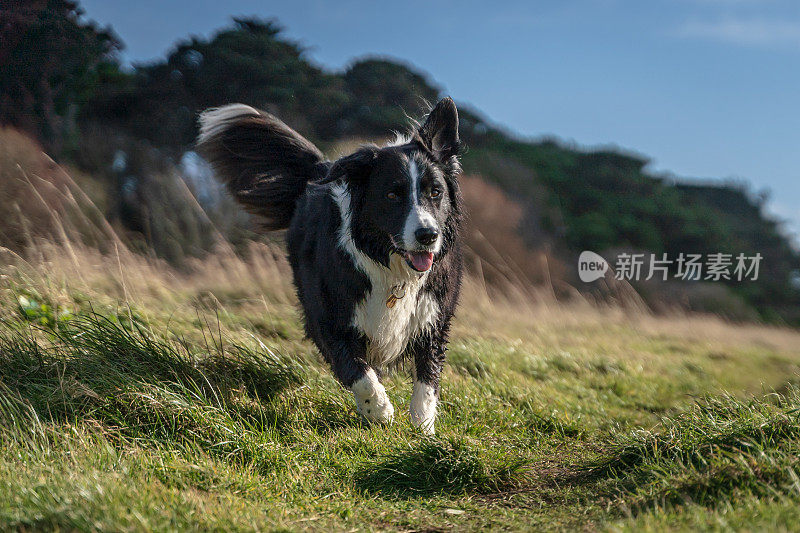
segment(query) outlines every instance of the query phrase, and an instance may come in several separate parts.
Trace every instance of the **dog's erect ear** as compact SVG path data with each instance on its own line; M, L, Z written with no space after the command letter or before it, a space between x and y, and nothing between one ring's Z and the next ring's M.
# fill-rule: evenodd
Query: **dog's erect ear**
M446 97L437 103L418 132L423 143L440 161L445 162L450 158L457 155L460 147L460 141L458 131L459 120L456 106L452 98Z
M374 146L364 146L350 155L342 158L336 161L331 168L327 176L323 182L332 182L343 178L349 182L354 182L366 180L372 172L375 160L378 152L378 148Z

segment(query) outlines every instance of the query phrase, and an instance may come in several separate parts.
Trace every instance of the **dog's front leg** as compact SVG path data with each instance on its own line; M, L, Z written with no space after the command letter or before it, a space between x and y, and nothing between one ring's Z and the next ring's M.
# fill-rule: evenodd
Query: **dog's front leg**
M446 340L429 332L425 332L412 342L411 351L414 357L413 378L414 378L412 395L410 403L410 414L412 423L415 427L419 427L424 433L432 435L436 432L434 427L438 404L440 375L444 365L446 345Z
M355 382L350 389L354 396L358 412L362 414L366 419L372 422L389 423L393 420L394 414L394 408L386 392L384 387L380 382L374 369L368 367L363 376Z
M394 408L387 394L384 386L380 383L377 373L365 360L366 352L365 341L362 336L352 332L341 332L333 337L338 340L328 344L334 350L329 359L332 364L333 371L338 380L351 391L355 399L357 411L370 422L387 423L392 422L394 415Z

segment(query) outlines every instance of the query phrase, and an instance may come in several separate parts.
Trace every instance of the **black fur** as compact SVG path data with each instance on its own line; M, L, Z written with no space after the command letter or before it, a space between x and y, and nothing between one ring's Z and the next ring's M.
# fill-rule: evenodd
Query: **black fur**
M289 227L287 243L298 296L305 312L306 331L330 365L337 379L348 389L370 369L367 355L370 338L354 324L356 309L373 289L371 280L341 243L342 214L332 192L344 183L350 199L351 233L356 249L386 269L395 254L411 262L409 254L428 254L429 248L409 244L410 201L415 198L427 224L441 232L441 242L417 298L432 298L439 309L428 326L410 336L402 354L414 360L417 379L438 389L450 327L458 298L463 270L459 232L463 216L462 201L457 178L460 172L457 156L460 147L457 111L451 98L440 101L423 124L403 144L381 148L369 145L335 162L326 162L317 148L279 120L263 112L232 118L201 138L199 146L234 196L247 208L265 218L270 229ZM414 181L412 163L419 180Z

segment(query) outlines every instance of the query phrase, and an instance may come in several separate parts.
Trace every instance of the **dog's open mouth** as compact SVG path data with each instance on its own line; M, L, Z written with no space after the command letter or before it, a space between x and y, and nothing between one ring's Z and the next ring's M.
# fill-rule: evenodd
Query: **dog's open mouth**
M404 257L411 268L419 272L426 272L432 267L434 259L434 255L432 252L422 251L416 251L414 252L406 252Z

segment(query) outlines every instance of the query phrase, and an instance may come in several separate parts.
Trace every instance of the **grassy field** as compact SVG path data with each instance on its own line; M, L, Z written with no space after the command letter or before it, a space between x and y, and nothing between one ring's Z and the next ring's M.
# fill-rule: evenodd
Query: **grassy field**
M9 253L2 257L0 293L0 528L24 530L372 530L429 531L501 529L623 530L704 529L795 530L800 519L799 408L800 333L774 327L728 324L714 318L694 316L654 317L640 310L557 305L546 298L489 298L479 282L468 282L450 348L435 439L413 430L406 414L411 380L402 373L389 379L387 389L400 415L391 427L370 427L359 419L350 396L334 381L303 334L285 263L277 249L257 245L246 263L223 251L184 274L123 250L104 255L73 245L40 245L24 260Z

